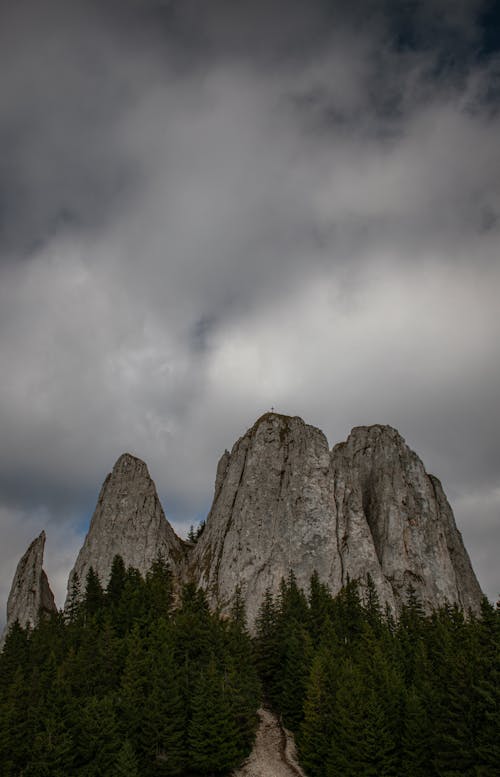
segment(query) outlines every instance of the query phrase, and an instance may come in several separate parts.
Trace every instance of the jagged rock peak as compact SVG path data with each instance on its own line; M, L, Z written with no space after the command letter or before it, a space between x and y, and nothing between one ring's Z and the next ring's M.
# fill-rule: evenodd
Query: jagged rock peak
M57 612L53 594L50 588L46 574L43 568L43 561L46 536L43 530L38 537L34 539L18 563L9 595L7 605L7 620L2 642L10 628L17 620L22 627L36 624L41 614L53 612Z
M113 560L116 554L121 555L125 563L138 569L145 575L159 555L174 567L183 557L183 543L176 535L165 517L156 489L145 462L129 453L124 453L117 460L112 471L104 481L90 525L89 530L68 581L68 597L73 588L75 574L82 592L90 566L97 573L103 585L107 584Z
M150 477L146 463L139 458L125 451L117 460L111 473L117 476L123 476L129 479L136 477Z
M438 480L427 474L418 456L409 449L401 435L390 426L379 425L354 427L346 441L335 446L330 453L325 434L297 417L290 417L271 412L262 416L218 462L214 501L203 532L191 555L190 570L197 583L207 590L211 603L227 610L236 587L240 585L246 602L249 620L252 625L266 588L278 591L280 579L293 570L299 584L306 588L313 570L336 593L349 578L365 581L369 572L382 599L397 613L411 584L429 609L446 601L477 610L482 595L450 509Z

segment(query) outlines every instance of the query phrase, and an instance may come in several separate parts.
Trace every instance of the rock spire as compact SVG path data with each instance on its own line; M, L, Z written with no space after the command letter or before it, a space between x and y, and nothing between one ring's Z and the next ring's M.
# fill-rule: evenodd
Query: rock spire
M183 542L176 535L166 519L153 481L144 462L128 453L119 457L111 472L104 481L86 538L69 577L68 596L73 587L75 574L82 591L90 566L97 573L103 586L107 584L113 560L116 554L121 555L126 565L136 567L143 575L149 570L155 560L160 556L174 567L179 563L183 555Z
M18 563L7 602L7 622L0 644L0 648L10 628L17 620L22 627L36 624L40 616L44 613L57 612L53 594L50 588L46 573L43 569L43 559L46 536L43 530L40 535L32 542Z

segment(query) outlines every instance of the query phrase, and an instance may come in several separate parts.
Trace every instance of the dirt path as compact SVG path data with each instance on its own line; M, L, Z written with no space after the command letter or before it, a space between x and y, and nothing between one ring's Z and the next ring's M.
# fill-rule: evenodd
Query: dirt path
M261 708L258 712L260 720L255 742L252 752L241 768L233 773L233 777L306 777L296 760L294 741L290 734L283 729L276 715L267 709Z

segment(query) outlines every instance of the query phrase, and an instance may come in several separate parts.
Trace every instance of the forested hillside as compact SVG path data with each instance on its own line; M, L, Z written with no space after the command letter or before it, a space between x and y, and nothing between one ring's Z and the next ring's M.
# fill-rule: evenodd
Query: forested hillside
M260 687L253 661L251 641L244 628L241 609L236 605L232 619L223 620L209 611L204 594L189 585L184 588L181 601L174 609L171 576L167 566L158 560L144 580L134 568L125 569L120 557L115 558L109 584L105 593L92 569L87 576L84 600L80 603L75 591L67 613L45 619L31 632L13 626L0 659L0 774L4 777L67 777L71 775L117 777L224 773L241 762L251 749L257 719L256 712L260 699Z
M282 586L278 600L268 596L260 612L255 650L257 663L269 701L282 715L285 725L296 734L301 763L310 777L498 777L500 760L500 665L499 644L500 614L484 599L481 617L466 620L457 608L443 608L426 617L412 589L408 593L408 601L397 624L382 608L369 578L362 603L356 583L349 583L334 599L314 575L308 598L297 587L292 575Z
M334 598L314 574L307 594L299 589L292 574L275 597L268 593L259 613L256 636L252 640L246 630L244 613L238 596L230 619L210 612L204 594L189 584L175 598L169 568L159 559L145 578L116 556L108 588L104 591L92 570L87 574L84 599L79 599L76 581L67 613L44 618L34 630L13 626L0 659L0 773L6 777L127 777L161 775L224 775L244 760L252 748L259 704L263 701L280 713L286 727L295 733L301 762L309 777L498 777L499 747L499 612L484 600L481 617L465 619L458 609L444 608L426 617L412 589L398 624L382 610L370 579L360 594L355 583L350 583Z

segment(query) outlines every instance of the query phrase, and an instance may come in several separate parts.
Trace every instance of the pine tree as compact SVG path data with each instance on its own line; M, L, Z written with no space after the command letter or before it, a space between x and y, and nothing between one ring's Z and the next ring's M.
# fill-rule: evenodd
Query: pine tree
M124 590L126 579L127 578L125 565L122 556L116 554L113 559L110 576L106 591L106 596L108 604L112 607L118 607Z
M207 667L199 676L192 701L192 716L189 727L188 739L189 745L189 763L194 770L205 775L227 771L239 764L239 757L237 742L238 731L232 713L227 684L223 675L217 669L215 661L212 657Z
M6 777L22 774L30 756L30 743L33 730L33 720L30 714L28 683L21 667L17 668L10 685L4 694L3 701L0 711L0 763Z
M82 774L89 775L103 776L112 774L121 746L121 741L116 717L114 701L111 696L106 696L101 699L94 697L88 698L82 708L77 741L77 758L80 764Z
M255 651L256 664L262 683L264 692L272 703L277 704L279 699L279 673L282 665L283 645L279 619L279 612L275 604L271 591L267 589L256 619L256 628Z
M6 691L13 680L15 675L19 669L23 672L28 671L30 656L30 641L31 633L29 629L23 629L20 625L17 619L10 628L6 637L3 649L0 653L0 699L2 694Z
M72 773L74 757L74 744L70 733L61 715L49 715L44 718L31 746L30 759L26 769L23 773L28 777L65 777Z
M151 682L150 667L145 650L145 646L137 624L126 638L127 651L124 670L121 680L118 707L125 737L129 739L137 755L142 756L142 728L144 717L146 699L149 695Z
M308 606L306 597L304 593L298 586L294 572L290 570L287 580L282 579L280 586L279 601L279 606L280 617L285 623L293 620L303 624L307 623L308 619Z
M324 777L333 733L333 716L336 694L337 666L335 658L327 645L323 644L316 653L313 659L311 669L306 688L306 694L304 704L304 716L297 739L298 748L301 762L309 777Z
M432 749L433 741L431 723L425 702L421 697L415 686L411 686L405 693L403 728L401 742L401 770L405 777L431 777L435 774L432 763Z
M84 611L87 617L94 617L101 612L104 602L104 592L98 576L91 565L87 574L85 586L85 592L83 604Z
M332 598L327 586L320 582L318 573L314 571L310 580L309 605L309 622L312 639L315 646L319 644L323 624L330 613L332 605Z
M149 615L149 619L152 624L157 618L168 618L171 613L173 605L173 593L172 574L168 565L160 555L155 561L146 576L144 592L146 605Z
M471 643L461 634L459 640L451 638L449 651L445 658L442 694L439 717L436 723L436 739L434 764L437 774L441 777L454 777L458 775L474 775L476 740L478 727L477 700L475 689L475 679L477 667L476 658L470 651ZM450 618L450 629L454 628Z
M159 621L150 638L150 692L145 702L141 728L141 749L147 759L149 774L154 775L175 775L182 774L186 761L186 707L182 692L183 679L181 670L176 661L170 632L166 621Z
M94 656L92 668L94 691L100 696L110 693L117 689L123 669L124 660L122 643L110 622L110 613L105 614L102 625L97 634L96 642L94 644Z
M78 573L75 571L72 576L68 600L68 602L65 608L65 616L68 623L76 623L82 612L82 594L80 588L80 579Z
M64 777L72 771L74 758L74 746L71 732L74 704L69 683L64 674L61 660L52 652L46 661L43 669L36 683L35 700L32 705L34 724L34 734L29 764L25 774L32 775L44 775L49 774L55 777Z
M476 682L477 713L479 721L475 750L476 762L476 770L478 777L496 777L500 760L500 738L498 734L500 730L500 608L495 610L485 597L481 607L481 619L476 624L477 636L479 648L478 672Z
M364 617L357 582L348 579L346 584L341 590L334 600L332 610L331 617L332 623L337 633L337 639L344 644L346 654L361 636Z
M363 607L365 612L365 616L370 626L374 632L379 633L382 628L382 610L379 597L372 577L368 572Z
M139 765L133 748L129 741L130 740L125 740L117 755L112 777L140 777Z
M246 620L244 607L240 592L237 590L232 610L232 618L227 622L224 634L225 638L224 653L224 664L232 713L238 729L237 747L242 759L249 754L254 737L258 721L256 711L260 701L261 688L254 662L252 643L246 628Z
M312 643L308 633L298 622L292 620L285 632L285 648L280 683L279 707L285 726L295 733L298 729L303 717L303 708L307 684L310 672L313 652Z

